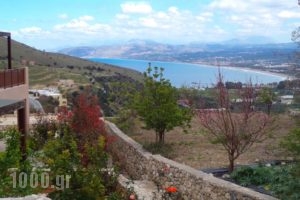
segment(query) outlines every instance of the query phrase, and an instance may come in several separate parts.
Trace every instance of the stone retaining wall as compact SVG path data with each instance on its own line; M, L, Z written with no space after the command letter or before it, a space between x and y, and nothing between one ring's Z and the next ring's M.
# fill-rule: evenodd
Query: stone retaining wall
M108 146L110 152L115 160L118 161L132 179L139 180L147 180L155 182L159 187L164 188L172 185L173 186L177 187L183 198L187 200L209 200L207 199L219 200L275 200L276 198L256 192L247 188L239 186L230 182L228 182L185 165L181 164L158 155L153 155L142 148L142 146L126 135L121 131L112 123L106 121L107 131L110 136L114 137L114 141Z

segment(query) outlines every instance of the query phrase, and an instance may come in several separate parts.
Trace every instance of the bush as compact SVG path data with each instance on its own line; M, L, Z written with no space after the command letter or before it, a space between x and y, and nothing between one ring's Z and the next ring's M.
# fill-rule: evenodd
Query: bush
M2 132L3 135L6 141L6 151L0 155L0 171L6 173L7 169L12 168L19 168L20 166L21 155L20 146L20 133L14 128L10 129L7 129L9 130Z
M32 148L34 150L38 150L42 149L47 140L50 139L54 138L55 134L55 133L58 129L56 123L53 121L48 119L42 115L38 115L36 118L37 122L34 126L33 124L33 129L31 133L29 142L30 148Z
M231 178L241 185L244 186L259 186L259 187L263 186L263 188L278 198L283 199L296 200L300 198L300 180L296 174L299 173L299 166L295 165L287 165L285 166L265 167L261 166L255 167L242 167L237 169L231 174Z
M233 171L232 175L231 173L231 178L243 186L258 185L264 185L269 183L271 178L272 174L270 169L265 167L255 167L257 168L251 167L241 167Z
M14 128L2 132L2 136L3 135L6 141L6 152L1 152L0 157L0 197L18 196L22 196L26 195L31 194L42 189L38 187L34 188L30 187L29 180L28 178L26 182L21 183L26 187L20 187L19 180L18 178L20 173L28 173L32 168L28 161L20 162L21 158L20 143L20 133ZM10 168L15 168L15 171L9 171Z
M281 199L298 200L300 197L300 181L295 174L296 169L300 167L299 166L293 165L285 167L277 168L272 175L272 177L270 185L270 189L275 195L277 197Z
M106 170L101 170L106 168L107 164L107 155L104 150L105 142L104 137L99 137L98 142L94 142L94 144L90 144L86 143L85 148L88 161L88 164L82 163L81 157L82 157L78 150L78 143L70 132L70 129L66 128L62 138L52 139L47 142L44 147L44 152L42 158L43 162L51 169L51 177L54 177L52 180L52 185L55 185L55 177L60 176L62 175L71 177L69 187L62 190L57 190L50 193L49 196L52 199L66 200L71 199L82 199L93 200L102 199L111 192L115 190L117 177L117 174Z

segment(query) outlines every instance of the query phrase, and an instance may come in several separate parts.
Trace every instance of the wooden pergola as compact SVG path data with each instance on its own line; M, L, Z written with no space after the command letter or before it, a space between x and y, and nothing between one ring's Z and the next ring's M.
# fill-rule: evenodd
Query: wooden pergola
M26 146L27 126L27 122L28 117L26 113L28 112L28 102L26 102L26 97L19 99L12 98L10 99L5 99L8 98L4 93L0 100L0 116L17 110L17 114L18 128L21 134L20 139L20 148L22 155L22 161L26 161ZM13 70L12 67L11 44L11 34L7 32L0 32L0 37L3 37L7 39L7 61L8 65L4 71L0 73L1 77L0 84L0 89L9 90L14 87L20 85L25 84L25 69L19 69Z

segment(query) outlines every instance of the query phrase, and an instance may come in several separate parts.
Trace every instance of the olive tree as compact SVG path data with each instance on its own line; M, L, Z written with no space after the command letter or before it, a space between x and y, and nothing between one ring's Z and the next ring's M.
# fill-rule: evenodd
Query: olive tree
M274 100L276 100L276 96L274 92L273 92L271 88L264 87L262 88L261 88L258 94L258 100L262 103L266 105L267 113L269 115L271 114L271 110L273 103Z
M165 132L172 130L176 126L182 126L188 125L191 119L190 109L180 107L177 103L177 90L171 85L170 81L163 77L163 68L154 67L154 71L150 66L144 74L144 86L142 90L135 96L134 104L134 108L145 124L147 129L153 129L156 134L156 143L164 144Z

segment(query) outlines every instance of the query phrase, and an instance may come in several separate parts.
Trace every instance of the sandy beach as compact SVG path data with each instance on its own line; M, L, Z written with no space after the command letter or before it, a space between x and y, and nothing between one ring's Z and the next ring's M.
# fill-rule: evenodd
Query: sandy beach
M200 65L210 67L217 67L224 68L232 70L240 70L245 72L249 71L258 73L263 74L270 75L272 76L281 78L283 80L292 80L296 79L296 77L281 73L277 73L263 70L249 68L247 67L244 68L244 67L225 66L213 65L215 64L199 62L193 62L195 63L190 63L193 64Z

